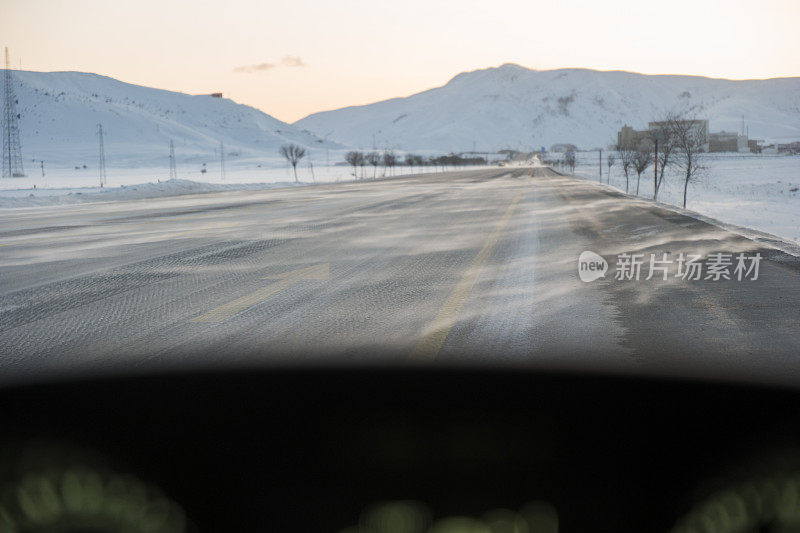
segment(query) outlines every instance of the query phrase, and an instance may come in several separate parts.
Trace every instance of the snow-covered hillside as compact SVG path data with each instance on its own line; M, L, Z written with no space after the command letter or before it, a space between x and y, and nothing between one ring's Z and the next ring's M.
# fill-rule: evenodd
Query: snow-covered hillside
M738 81L690 76L640 74L616 71L607 72L582 69L535 71L511 64L498 67L459 74L444 86L404 98L398 98L372 104L313 114L295 123L298 127L325 134L340 142L364 148L389 146L396 149L454 151L513 149L530 150L558 143L572 143L584 148L604 147L616 141L616 132L625 124L641 129L667 111L694 106L702 107L701 116L710 120L711 131L740 131L743 115L751 138L800 140L800 78Z
M47 167L97 166L98 154L97 124L103 124L107 166L112 167L143 167L168 164L169 140L174 140L176 157L179 163L194 161L215 161L222 140L228 157L262 157L277 158L279 145L292 141L315 150L341 147L331 142L323 142L313 135L276 119L254 108L227 99L201 95L190 95L129 84L101 75L77 72L42 72L14 71L15 89L19 102L21 144L26 172L38 171L39 161L44 160Z

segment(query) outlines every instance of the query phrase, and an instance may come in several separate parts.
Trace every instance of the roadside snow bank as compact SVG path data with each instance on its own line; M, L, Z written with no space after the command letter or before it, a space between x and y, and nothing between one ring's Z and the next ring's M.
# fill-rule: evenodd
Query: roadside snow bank
M281 187L348 182L355 180L351 167L338 165L315 167L311 165L298 166L297 172L300 183L294 182L294 173L288 165L268 167L263 167L256 161L245 161L227 168L224 183L216 168L204 174L199 168L192 170L180 168L179 176L187 176L192 179L158 179L165 169L148 168L110 169L106 187L93 186L99 179L88 170L75 171L74 175L70 169L49 170L46 178L33 173L24 178L0 179L0 208L15 208L96 202L131 200L214 192L250 190L262 190ZM439 172L439 168L434 166L420 167L397 166L388 172L382 168L368 169L362 168L359 179L390 178ZM484 166L464 166L456 170L471 170L489 168Z
M283 187L302 186L302 183L287 182L265 183L241 183L225 184L201 182L179 179L175 179L153 183L146 183L116 187L95 187L52 189L24 189L0 191L0 208L13 208L73 204L95 202L104 202L145 199L204 193L249 190L262 190Z
M697 181L689 184L687 208L702 215L736 226L753 229L800 244L800 156L724 154L702 154L702 164L708 168ZM666 173L663 189L658 198L659 203L682 207L682 177L677 169L672 168ZM574 175L599 182L598 152L582 152L578 156ZM603 183L625 192L626 184L618 157L609 177L607 159L608 152L603 151ZM652 199L653 193L652 165L643 173L639 190L639 197ZM635 197L637 181L635 172L631 172L627 191Z

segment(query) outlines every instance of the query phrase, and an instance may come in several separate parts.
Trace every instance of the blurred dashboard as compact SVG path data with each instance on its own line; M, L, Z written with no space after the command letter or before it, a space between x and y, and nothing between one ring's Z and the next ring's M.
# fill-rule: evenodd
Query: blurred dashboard
M794 390L745 385L495 369L395 368L337 368L250 369L88 379L7 387L0 392L2 419L0 531L207 531L400 532L709 531L795 531L800 521L800 394Z

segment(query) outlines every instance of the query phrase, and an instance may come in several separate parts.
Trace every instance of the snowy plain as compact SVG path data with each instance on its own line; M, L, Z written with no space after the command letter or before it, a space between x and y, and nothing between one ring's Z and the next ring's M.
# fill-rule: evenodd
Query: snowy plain
M687 209L723 222L762 231L800 244L800 156L788 156L749 154L703 154L702 161L706 170L698 180L690 183L688 188ZM675 168L668 169L657 201L678 207L682 207L683 183L679 170ZM600 182L599 152L578 152L574 175ZM612 167L609 180L607 157L611 152L603 151L603 174L602 181L624 192L626 188L625 178L617 157L617 163ZM639 197L653 199L653 167L651 166L642 174L639 192ZM628 194L636 195L636 172L630 172Z
M145 168L108 168L105 186L101 187L97 168L81 169L62 168L45 171L44 177L38 168L23 178L0 178L0 208L16 208L145 199L161 197L239 190L254 190L354 181L352 166L328 165L317 166L304 161L297 165L297 183L291 167L276 160L265 164L260 160L239 160L226 164L224 178L220 162L203 167L197 164L183 166L178 164L177 179L169 180L169 167ZM367 179L437 172L437 167L412 167L398 166L384 175L383 167L366 166L358 171L358 177ZM461 167L465 170L478 167Z

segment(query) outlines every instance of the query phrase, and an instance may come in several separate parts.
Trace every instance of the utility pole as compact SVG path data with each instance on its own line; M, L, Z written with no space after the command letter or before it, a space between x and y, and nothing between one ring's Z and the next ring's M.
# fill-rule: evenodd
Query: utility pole
M104 140L103 129L102 124L98 124L99 148L99 155L100 177L101 178L100 187L103 187L106 183L106 168L104 148Z
M40 161L41 167L42 178L43 177L45 177L44 165L44 161L42 160Z
M12 73L8 50L6 46L5 54L4 91L5 89L3 124L3 160L2 177L25 177L19 137L19 127L18 123L20 116L17 110L18 101L14 92Z
M221 171L221 179L225 181L225 161L224 144L221 140L220 143L220 149Z
M599 149L599 182L602 183L602 168L603 170L602 163L602 149Z
M654 201L657 197L658 187L658 138L655 138L654 141Z
M170 180L177 179L176 163L175 159L174 144L172 140L170 140L170 151L169 155L170 169Z

